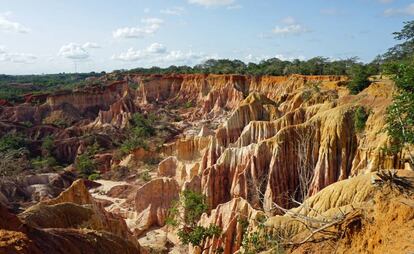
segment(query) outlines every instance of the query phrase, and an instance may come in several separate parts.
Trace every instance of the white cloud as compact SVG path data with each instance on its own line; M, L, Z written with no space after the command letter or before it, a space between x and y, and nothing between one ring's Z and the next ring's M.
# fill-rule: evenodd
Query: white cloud
M87 51L90 49L96 49L101 47L96 43L92 42L87 42L82 45L77 43L70 43L61 47L58 53L58 56L74 60L85 60L89 58L91 54Z
M31 30L21 24L20 23L9 20L9 15L10 17L11 13L2 13L4 14L0 14L0 31L14 32L19 33L27 33Z
M184 13L185 9L182 7L171 7L173 8L169 8L160 10L160 13L170 15L180 16Z
M159 43L154 43L152 44L147 48L147 52L154 54L161 54L167 52L167 48L163 45Z
M92 42L87 42L83 44L82 47L82 48L87 49L94 49L101 48L99 44Z
M161 19L155 18L147 18L141 20L142 26L138 27L128 27L120 28L113 32L113 37L116 38L141 38L155 34L160 28L162 23L165 22Z
M190 50L190 51L185 52L178 50L174 51L172 51L162 58L158 59L159 62L162 62L172 64L186 64L190 65L204 61L208 59L217 58L217 56L215 55L210 55L203 53L197 53Z
M151 11L150 8L145 8L144 11L144 13L149 13Z
M306 59L305 56L301 55L293 56L287 56L283 54L276 54L274 57L279 59L283 61L290 61L298 59L300 60L304 60Z
M144 63L151 64L159 65L180 64L187 64L191 65L212 58L217 58L217 56L201 53L197 53L190 50L186 52L180 50L176 50L170 51L163 45L158 43L154 43L144 49L140 50L136 50L133 48L128 49L128 51L112 57L112 59L121 61L130 62L140 61Z
M133 48L129 48L127 52L125 53L121 53L121 54L117 56L113 56L112 59L124 61L137 61L145 59L156 56L157 55L165 54L167 52L167 48L163 45L159 43L154 43L142 50L136 50Z
M390 8L384 11L384 15L387 16L414 16L414 3L413 3L403 8Z
M266 60L272 58L277 58L283 61L291 61L297 59L301 60L305 60L306 59L305 56L301 55L293 55L289 53L287 54L289 55L281 54L277 54L272 56L266 55L256 56L252 54L248 54L245 58L246 61L255 63L259 63L263 60Z
M310 30L297 22L294 18L289 16L281 20L281 22L285 25L281 26L276 26L272 31L273 34L276 35L284 36L289 35L299 35L305 33L310 32Z
M235 0L189 0L187 1L191 4L196 4L201 5L206 7L221 6L228 6L233 4L237 1Z
M283 35L281 36L288 35L295 35L302 34L310 31L306 28L299 24L291 24L293 25L281 26L276 26L272 31L273 34L278 35Z
M0 46L0 62L20 63L32 63L38 58L32 54L22 53L9 53L4 46Z

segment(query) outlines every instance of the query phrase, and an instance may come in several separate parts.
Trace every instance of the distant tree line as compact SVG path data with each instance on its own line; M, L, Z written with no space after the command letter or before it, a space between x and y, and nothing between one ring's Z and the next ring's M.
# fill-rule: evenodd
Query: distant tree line
M308 60L302 60L296 59L291 61L272 58L256 63L245 63L239 60L219 59L211 59L204 62L193 67L187 66L170 66L166 68L155 67L147 68L137 68L126 71L117 71L120 72L147 74L232 74L257 75L269 75L278 76L294 74L311 75L350 75L355 68L364 66L369 74L377 74L380 70L380 57L377 57L373 62L366 64L359 61L357 57L350 58L342 60L333 60L323 57L315 57Z
M78 86L82 86L85 82L85 79L91 77L98 77L103 76L105 72L98 73L93 72L89 73L63 73L55 74L33 75L8 75L0 74L0 99L4 99L10 101L17 101L21 100L21 95L29 93L41 93L48 92L65 89L72 89Z

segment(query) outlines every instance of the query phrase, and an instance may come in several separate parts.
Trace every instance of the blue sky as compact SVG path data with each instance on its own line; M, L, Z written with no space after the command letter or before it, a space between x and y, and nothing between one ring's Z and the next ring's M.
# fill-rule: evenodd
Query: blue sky
M414 1L398 0L295 0L288 1L276 0L158 0L145 1L139 0L40 0L0 0L0 73L15 74L100 71L110 71L116 69L140 67L178 65L186 64L193 65L209 58L226 58L257 62L264 58L277 57L284 59L301 58L305 59L316 56L324 56L336 59L358 56L364 61L369 61L395 43L391 32L400 30L403 22L414 18Z

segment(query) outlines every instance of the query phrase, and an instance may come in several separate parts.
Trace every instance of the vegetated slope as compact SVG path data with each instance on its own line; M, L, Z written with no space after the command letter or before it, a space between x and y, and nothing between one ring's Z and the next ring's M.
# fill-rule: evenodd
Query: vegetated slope
M200 219L200 225L217 224L224 230L222 236L206 241L204 253L213 253L220 249L227 253L238 251L244 238L257 223L258 218L273 216L294 207L308 197L315 198L322 189L330 191L336 182L383 169L400 169L409 168L404 162L404 155L389 155L382 149L389 141L384 129L384 113L392 98L394 86L389 80L378 80L358 95L350 95L345 86L348 78L339 76L306 76L294 75L285 77L228 75L139 75L127 74L119 82L110 82L102 77L101 84L69 92L49 94L40 100L32 100L22 104L0 106L0 134L16 132L28 137L30 156L42 155L41 144L46 136L54 137L52 156L60 162L69 164L75 162L95 143L99 143L100 151L90 156L96 166L95 171L105 178L122 182L112 184L113 188L100 187L92 192L107 210L122 217L146 249L160 248L164 251L172 250L198 251L179 244L174 232L149 240L160 228L164 229L169 208L183 189L205 194L209 212ZM27 183L23 188L30 191L25 200L49 199L48 190L36 195ZM6 205L16 201L10 193L3 193ZM355 112L361 108L368 114L360 119ZM47 209L60 209L45 207L30 210L42 214ZM129 140L135 140L135 143L119 147ZM102 225L101 230L112 230L109 225ZM76 171L77 163L68 169ZM344 202L341 206L351 205L351 201ZM148 129L148 122L154 128ZM244 227L246 220L250 227Z

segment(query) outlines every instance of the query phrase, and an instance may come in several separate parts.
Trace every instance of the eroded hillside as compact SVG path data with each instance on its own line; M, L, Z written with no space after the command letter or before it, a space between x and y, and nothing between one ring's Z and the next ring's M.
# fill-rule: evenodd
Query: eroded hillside
M43 238L56 242L65 240L65 245L82 238L82 245L95 253L104 253L89 241L90 234L101 234L99 241L114 241L129 250L121 250L115 245L105 247L106 253L162 252L169 253L253 253L280 248L288 252L307 253L323 248L328 254L337 248L343 252L347 249L356 250L355 239L363 240L369 230L376 230L375 226L365 226L370 216L384 224L381 213L390 216L389 207L402 212L399 223L411 231L413 215L412 195L406 194L407 189L389 190L394 183L379 184L371 180L380 170L399 169L398 176L407 179L412 175L404 154L392 155L382 149L390 143L385 130L385 112L392 99L394 86L390 80L378 79L358 95L351 95L345 86L348 78L339 76L305 76L295 75L283 77L264 76L258 77L233 75L123 75L116 83L107 77L100 78L98 84L81 89L27 97L26 103L0 105L0 135L19 133L27 139L28 155L18 155L19 160L24 160L23 156L45 158L45 138L53 138L47 156L54 158L66 168L52 170L49 164L40 169L24 163L18 179L12 173L2 180L0 188L0 202L18 215L19 219L2 208L2 213L14 219L3 227L0 247L7 251L19 248L26 251L34 246L41 252L45 247L40 239L33 235L33 229L43 233ZM221 230L221 234L207 239L198 247L183 245L177 237L177 230L167 225L171 208L185 191L204 194L207 208L197 224L202 226L217 225ZM337 219L337 223L328 226L343 226L344 220L339 221L338 213L345 219L358 212L359 226L350 233L323 240L323 234L314 234L296 218L318 221L316 228L324 227L327 221ZM264 226L267 232L289 232L289 236L278 237L269 233L281 246L265 243L252 252L247 249L249 237ZM88 155L93 162L90 180L74 180L80 176L85 177L84 164L78 162ZM405 206L389 198L405 199ZM389 235L379 235L378 240L387 241ZM378 250L375 244L368 243L370 251ZM408 242L401 250L413 250ZM22 222L27 230L15 229ZM362 119L357 116L362 109L365 115Z

